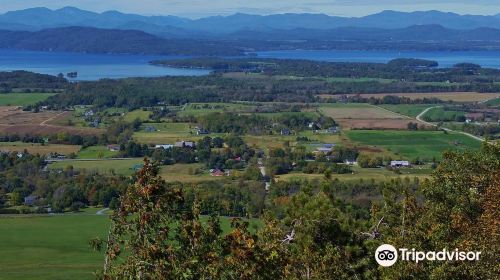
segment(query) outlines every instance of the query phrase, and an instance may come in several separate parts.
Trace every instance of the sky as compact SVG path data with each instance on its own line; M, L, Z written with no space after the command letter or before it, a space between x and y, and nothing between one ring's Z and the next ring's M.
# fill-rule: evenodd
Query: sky
M99 12L114 10L130 13L148 15L174 15L195 18L208 16L233 14L238 12L254 14L299 13L322 13L332 15L357 17L376 13L384 10L411 11L437 10L462 14L492 15L500 13L500 0L273 0L138 0L0 0L0 13L15 10L37 7L46 7L52 9L56 9L67 6L72 6L77 8Z

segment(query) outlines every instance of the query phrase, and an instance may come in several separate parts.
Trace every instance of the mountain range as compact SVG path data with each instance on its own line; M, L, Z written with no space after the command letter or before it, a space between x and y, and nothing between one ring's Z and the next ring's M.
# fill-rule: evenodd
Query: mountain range
M343 17L320 14L295 14L253 15L240 13L228 16L216 16L197 19L191 19L174 16L146 16L109 11L101 13L90 12L72 7L67 7L56 10L52 10L45 8L34 8L8 12L0 16L0 29L8 30L37 31L42 29L75 26L91 27L108 29L139 30L166 38L183 38L196 37L200 38L215 37L243 31L264 32L274 32L278 30L294 30L298 29L317 30L329 30L344 27L390 29L400 29L417 25L439 25L447 29L470 30L480 28L491 28L500 29L500 16L462 15L437 11L403 12L387 11L363 17Z

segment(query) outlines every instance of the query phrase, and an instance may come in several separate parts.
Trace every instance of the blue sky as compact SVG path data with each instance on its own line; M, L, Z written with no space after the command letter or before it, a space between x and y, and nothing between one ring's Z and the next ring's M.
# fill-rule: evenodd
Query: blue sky
M0 0L0 13L8 11L36 7L47 7L53 9L69 6L100 12L108 10L116 10L124 12L148 15L175 15L191 17L200 17L214 15L225 15L240 12L256 14L268 14L292 12L322 13L341 16L361 16L378 12L388 9L402 11L431 10L437 10L453 12L461 14L481 14L488 15L500 13L500 0L273 0L151 0Z

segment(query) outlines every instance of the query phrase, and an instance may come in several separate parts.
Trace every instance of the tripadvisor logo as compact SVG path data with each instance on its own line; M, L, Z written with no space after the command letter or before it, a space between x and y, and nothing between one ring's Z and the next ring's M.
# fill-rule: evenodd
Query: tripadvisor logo
M398 258L403 261L409 261L417 263L424 260L433 261L479 261L481 253L472 251L467 252L456 249L451 251L444 249L440 251L431 251L425 252L412 249L400 248L398 251L394 246L387 244L383 244L377 248L375 255L375 259L380 266L389 267L393 265L397 262Z

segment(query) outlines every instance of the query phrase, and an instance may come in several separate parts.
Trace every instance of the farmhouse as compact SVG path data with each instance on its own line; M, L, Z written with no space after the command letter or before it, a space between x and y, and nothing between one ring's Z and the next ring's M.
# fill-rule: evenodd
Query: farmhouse
M34 205L37 202L38 198L37 196L29 195L31 196L24 197L24 204L30 206Z
M120 146L118 145L108 145L107 147L109 151L114 152L118 152L120 150Z
M175 147L183 148L187 147L190 148L195 148L195 143L191 141L179 141L174 144Z
M211 133L207 130L202 128L200 128L196 130L196 134L199 135L207 135Z
M407 161L391 161L391 167L409 167L410 165L411 164Z
M168 144L164 144L162 145L157 145L156 144L155 149L163 149L168 150L166 149L171 149L175 146L174 145Z
M357 161L356 160L352 160L346 159L344 163L347 165L352 165L350 166L354 165L357 165Z

